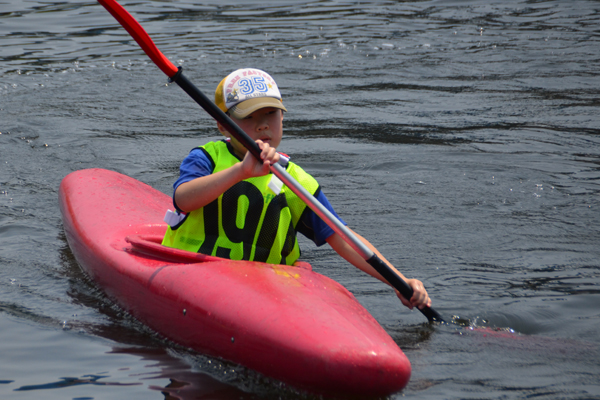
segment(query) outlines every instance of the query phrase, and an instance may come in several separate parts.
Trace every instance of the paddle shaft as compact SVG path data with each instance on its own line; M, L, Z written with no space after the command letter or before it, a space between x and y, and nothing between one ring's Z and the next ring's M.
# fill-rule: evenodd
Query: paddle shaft
M190 81L182 73L182 69L174 66L160 51L155 45L150 37L136 20L120 5L114 0L98 0L119 22L131 35L157 66L169 77L171 81L176 83L212 117L218 122L256 158L261 162L261 149L233 120L209 99ZM271 171L297 195L325 222L353 248L368 263L408 300L413 296L413 290L388 264L384 262L348 228L344 225L311 194L302 186L279 164L272 164ZM428 306L420 310L430 321L444 322L441 316Z

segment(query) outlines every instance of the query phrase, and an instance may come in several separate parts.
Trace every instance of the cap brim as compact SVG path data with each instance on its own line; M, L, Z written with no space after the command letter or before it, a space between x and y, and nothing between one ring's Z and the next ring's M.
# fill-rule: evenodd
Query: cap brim
M272 107L280 109L287 111L287 110L279 99L271 97L259 97L247 100L246 100L230 108L228 111L231 115L238 119L241 119L246 117L257 110L268 107Z

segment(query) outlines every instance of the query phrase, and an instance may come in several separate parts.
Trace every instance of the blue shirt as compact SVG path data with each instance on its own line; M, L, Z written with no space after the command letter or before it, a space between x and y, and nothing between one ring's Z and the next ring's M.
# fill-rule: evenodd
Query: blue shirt
M213 171L212 162L200 148L194 148L182 162L180 168L180 176L174 184L174 193L177 188L181 184L203 176L211 175ZM318 246L323 245L328 237L335 233L321 218L314 213L311 209L307 208L298 224L297 230L312 241ZM315 195L315 198L346 226L346 223L336 214L328 200L320 189ZM179 210L174 198L173 199L174 207Z

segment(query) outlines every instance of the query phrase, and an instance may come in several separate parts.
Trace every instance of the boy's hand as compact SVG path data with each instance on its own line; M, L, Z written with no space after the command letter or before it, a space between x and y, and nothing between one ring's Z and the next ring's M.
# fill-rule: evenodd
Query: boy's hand
M413 295L410 300L405 299L396 289L396 293L398 297L405 306L412 310L415 307L421 309L426 306L429 307L431 306L431 300L428 295L421 281L414 279L407 279L406 281L409 286L413 289Z
M260 140L256 140L256 142L261 149L261 156L262 162L258 161L250 152L247 151L242 162L242 168L246 177L245 179L252 177L262 176L268 174L270 171L270 165L278 162L280 157L275 148Z

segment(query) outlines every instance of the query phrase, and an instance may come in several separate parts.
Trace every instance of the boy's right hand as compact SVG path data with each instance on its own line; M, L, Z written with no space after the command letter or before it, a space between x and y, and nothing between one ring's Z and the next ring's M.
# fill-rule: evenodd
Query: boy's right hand
M261 150L261 161L257 160L249 151L246 153L242 162L242 169L246 177L244 179L266 175L270 172L270 166L275 163L278 162L280 157L275 148L260 140L255 140Z

